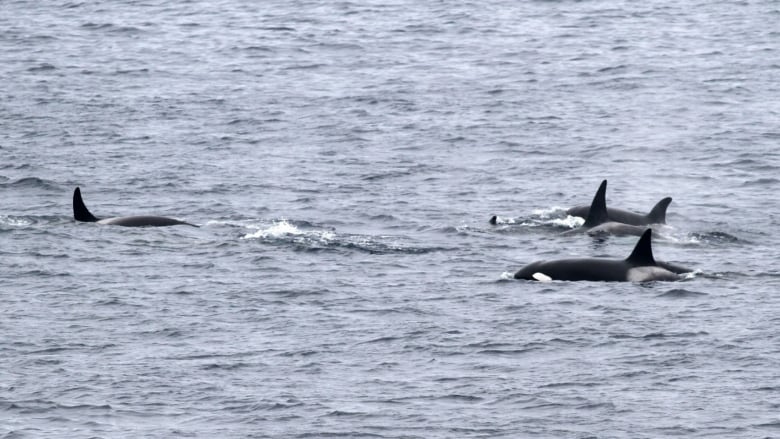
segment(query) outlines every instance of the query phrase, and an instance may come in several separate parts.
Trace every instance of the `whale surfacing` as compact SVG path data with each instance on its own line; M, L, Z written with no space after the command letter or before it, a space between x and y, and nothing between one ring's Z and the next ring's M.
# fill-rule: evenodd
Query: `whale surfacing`
M568 234L586 233L592 236L605 234L616 235L629 235L640 236L646 231L647 227L633 225L611 220L608 213L608 208L606 204L606 198L607 180L603 180L596 193L588 210L588 215L585 221L581 227L563 232L563 234L570 235Z
M197 227L196 225L172 218L159 216L133 216L113 217L102 219L95 217L88 209L83 201L79 186L74 190L73 199L73 211L75 220L81 222L93 222L101 224L125 226L126 227L155 227L179 225L187 225Z
M546 282L553 281L600 281L615 282L626 281L631 282L668 281L681 280L682 274L692 272L690 269L655 260L653 255L651 243L652 237L652 229L646 229L632 252L626 259L586 258L576 258L534 262L518 270L514 275L514 279L531 280Z
M645 215L617 208L607 207L607 213L608 221L616 222L636 226L643 226L653 224L666 224L666 212L668 207L672 201L672 197L666 197L661 200ZM587 219L590 212L590 206L586 205L571 207L566 211L567 215L576 216Z

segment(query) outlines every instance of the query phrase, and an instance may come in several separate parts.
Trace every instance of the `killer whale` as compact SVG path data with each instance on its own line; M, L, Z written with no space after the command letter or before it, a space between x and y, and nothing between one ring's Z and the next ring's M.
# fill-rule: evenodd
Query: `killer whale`
M598 189L588 210L588 215L583 225L578 228L564 232L564 234L585 233L592 235L610 234L617 235L630 235L641 236L648 227L639 226L610 220L606 203L606 198L607 180L603 180Z
M628 281L635 282L658 281L672 281L681 279L683 273L691 272L692 270L673 264L655 260L652 250L652 229L647 228L644 232L631 253L626 259L584 258L565 259L545 261L537 261L523 267L514 274L515 279L543 281L559 280L564 281L605 281L609 282Z
M196 225L175 219L161 216L134 216L114 217L101 219L94 216L87 208L82 198L80 188L78 187L74 190L73 199L73 211L75 220L81 222L95 222L101 224L116 225L130 227L155 227L179 225L187 225L197 227Z
M661 200L651 209L649 213L645 215L621 209L609 207L607 209L608 220L611 221L637 226L641 226L653 224L666 224L666 212L669 205L672 201L672 197L666 197ZM571 207L566 211L567 215L576 216L583 218L587 218L590 211L590 206L586 205Z
M606 219L602 218L601 213L597 213L597 218L603 223L615 223L624 224L630 226L645 226L653 224L666 224L666 212L668 207L672 201L672 197L666 197L661 200L645 215L617 208L606 207ZM590 214L591 209L591 205L582 205L567 209L566 213L567 215L580 217L587 220ZM624 228L624 234L639 235L644 232L644 228ZM494 214L489 220L490 225L498 225L498 217ZM602 180L602 185L606 185L606 180ZM612 227L613 229L618 230L618 228Z

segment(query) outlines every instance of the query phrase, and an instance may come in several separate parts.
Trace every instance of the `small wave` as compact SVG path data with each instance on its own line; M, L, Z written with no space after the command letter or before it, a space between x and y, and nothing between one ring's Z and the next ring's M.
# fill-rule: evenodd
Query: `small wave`
M112 23L100 23L88 22L81 25L81 28L85 29L94 30L104 30L108 32L115 33L140 33L144 31L142 29L134 26L119 26Z
M121 75L144 75L150 72L148 68L139 68L137 69L117 69L114 74Z
M113 407L107 404L102 404L98 405L92 404L77 404L71 405L63 404L48 400L37 399L35 400L13 401L9 401L6 410L16 410L27 414L38 413L48 413L54 410L74 410L78 411L93 410L105 411L114 409Z
M298 64L290 66L284 68L284 70L314 70L319 69L325 67L327 67L327 64L321 63L311 63L309 64Z
M640 337L635 337L633 338L652 339L682 338L696 337L709 335L709 333L705 331L700 331L696 332L690 332L668 333L660 332L650 333Z
M113 27L114 25L110 23L104 23L100 24L98 23L88 22L81 25L82 28L94 30L107 29Z
M742 186L777 186L778 183L780 183L780 179L774 178L762 178L754 180L745 181Z
M293 32L297 29L291 27L283 26L268 26L266 27L262 27L259 29L264 30L283 32Z
M484 398L477 396L472 395L456 394L447 394L449 395L444 395L433 397L438 400L450 401L465 402L479 402L484 400Z
M391 343L396 342L403 339L401 337L389 336L384 336L358 343L361 344L366 344L387 343Z
M776 422L774 422L759 424L756 425L756 427L760 428L779 429L780 429L780 421Z
M164 328L156 330L146 331L140 332L140 334L145 335L152 335L165 337L178 338L184 336L184 333L177 328L170 327L172 328Z
M331 230L318 229L313 225L305 222L293 223L287 220L279 220L266 227L262 227L255 231L244 235L239 239L246 240L259 240L282 245L291 245L297 250L307 251L344 250L354 250L371 254L421 254L446 250L445 248L433 247L418 247L405 245L399 242L401 238L390 236L374 236L343 234L338 234Z
M144 31L140 28L133 26L116 26L110 29L110 31L114 33L140 33Z
M532 348L518 349L488 349L482 350L477 352L477 354L489 355L500 356L519 356L527 354L530 352L538 350L538 348Z
M699 244L697 243L714 244L730 244L742 242L740 238L725 232L715 231L713 232L693 233L688 236L690 243Z
M10 182L0 184L0 187L25 188L35 188L54 189L59 187L55 182L48 180L43 179L36 177L26 177Z
M49 71L56 70L56 68L54 65L47 63L43 63L36 66L28 68L27 71L30 72L36 72Z
M237 363L224 364L216 363L211 363L203 365L200 368L207 371L216 370L235 370L244 368L252 366L248 363L241 362Z
M678 299L683 298L689 298L706 296L709 294L683 289L672 289L657 296L657 297Z

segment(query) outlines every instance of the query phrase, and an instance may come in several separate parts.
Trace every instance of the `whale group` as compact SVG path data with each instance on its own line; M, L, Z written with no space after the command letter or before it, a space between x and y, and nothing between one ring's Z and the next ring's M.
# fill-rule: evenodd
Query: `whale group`
M613 235L635 235L640 237L629 256L624 259L590 258L577 258L535 261L523 267L514 273L514 279L545 282L556 281L624 281L635 282L680 280L685 273L693 272L690 269L655 259L652 248L653 226L665 224L667 208L672 201L671 197L662 198L646 215L625 210L607 207L606 200L607 180L603 180L598 189L590 205L575 206L566 211L568 215L583 217L585 220L581 227L565 232L566 235L581 233L592 235L608 234ZM157 227L181 225L197 226L182 220L161 216L141 215L98 218L91 213L83 201L80 188L76 187L73 194L73 214L75 221L130 227ZM495 226L497 219L494 215L489 222Z
M666 208L671 201L670 196L658 203L663 207L653 215L642 215L619 209L609 209L606 204L606 198L607 180L603 180L594 197L591 204L584 209L577 207L567 210L584 214L585 221L581 227L565 232L567 234L586 233L590 235L604 234L619 235L630 235L641 236L650 225L665 223ZM620 219L630 220L626 223ZM663 205L664 200L670 200ZM656 219L662 222L655 221Z
M640 237L630 255L624 259L588 258L561 259L532 262L514 273L514 279L546 282L553 281L626 281L636 282L681 280L684 274L692 272L693 270L667 262L656 260L653 254L652 246L653 226L666 224L666 211L673 198L667 197L662 199L646 215L620 209L608 208L606 204L607 180L603 180L598 189L590 205L572 207L566 211L568 215L581 217L585 219L581 227L562 233L566 235L584 233L590 235L635 235ZM489 222L495 225L497 216L493 216Z

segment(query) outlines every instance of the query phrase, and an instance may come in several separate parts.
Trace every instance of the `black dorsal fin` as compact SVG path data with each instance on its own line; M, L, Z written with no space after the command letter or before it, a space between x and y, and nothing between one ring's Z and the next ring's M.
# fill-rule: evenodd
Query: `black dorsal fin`
M654 266L657 265L653 256L651 241L652 243L652 229L648 228L642 235L636 245L632 253L626 260L631 266Z
M73 199L73 207L74 217L76 221L87 222L95 222L100 220L91 214L85 205L82 199L79 186L74 190Z
M666 220L666 211L669 205L672 201L672 197L666 197L658 202L651 210L647 216L649 223L654 224L665 224Z
M592 201L589 212L583 227L594 227L609 221L606 204L606 194L607 180L603 180Z

